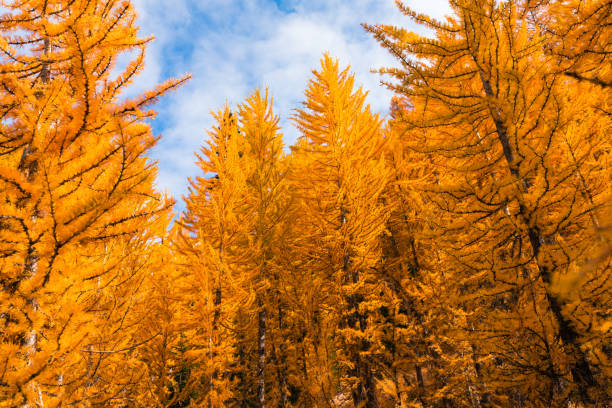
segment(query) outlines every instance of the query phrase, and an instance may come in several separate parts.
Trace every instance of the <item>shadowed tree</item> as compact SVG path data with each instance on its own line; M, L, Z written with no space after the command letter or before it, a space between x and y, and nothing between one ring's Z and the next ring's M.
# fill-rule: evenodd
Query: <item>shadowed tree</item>
M609 400L609 362L605 352L611 333L602 329L603 304L609 303L610 268L605 264L583 276L579 284L580 302L572 302L557 294L555 280L585 265L601 245L595 229L607 196L604 181L610 177L603 165L609 152L605 134L610 122L589 101L594 94L593 85L576 84L557 70L556 57L546 52L547 38L528 21L522 2L451 1L455 15L443 23L416 13L398 1L402 13L435 32L433 40L392 26L365 26L401 62L401 68L380 70L398 80L388 85L406 100L407 107L400 116L406 146L432 165L433 176L421 181L420 190L435 211L437 245L449 256L446 268L456 285L456 305L471 317L465 321L464 336L473 343L478 370L487 382L479 403L537 404L541 406L563 405L570 401L588 404Z

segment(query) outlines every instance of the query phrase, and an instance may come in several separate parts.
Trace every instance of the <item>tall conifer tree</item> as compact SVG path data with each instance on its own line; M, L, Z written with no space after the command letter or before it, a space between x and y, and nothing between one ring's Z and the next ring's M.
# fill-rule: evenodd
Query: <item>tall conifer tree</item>
M435 32L436 39L422 37L403 29L386 26L366 26L384 46L400 59L402 69L381 70L400 80L388 86L407 99L410 108L403 113L404 136L411 149L431 159L438 182L420 187L428 200L438 207L439 244L451 257L447 268L457 283L457 303L469 317L464 328L474 348L478 371L488 379L480 403L502 403L508 399L517 405L529 401L540 406L564 404L568 401L587 403L609 399L609 372L607 360L599 357L610 334L593 330L591 325L603 311L601 305L609 302L609 276L607 265L591 273L581 283L582 302L572 304L555 293L554 280L586 264L590 253L599 246L593 222L605 201L603 180L609 175L594 159L608 150L603 131L609 119L603 119L588 102L591 89L566 81L556 69L555 58L545 52L546 39L526 18L521 2L451 1L456 16L444 23L416 13L398 2L403 13Z
M321 70L313 72L314 78L309 82L303 109L297 111L295 121L303 136L294 150L297 199L306 224L311 224L303 233L302 256L313 259L310 265L313 274L319 275L326 281L326 305L320 305L320 314L332 312L327 318L332 318L337 328L335 350L340 371L341 392L351 396L355 406L378 407L377 382L372 355L376 346L373 341L376 337L376 317L380 304L376 295L381 291L381 284L372 272L381 257L380 237L384 230L388 210L379 198L389 178L381 152L383 141L380 118L365 104L366 93L361 89L354 89L354 77L347 70L340 70L337 62L326 54L321 61Z
M234 358L234 348L239 346L235 328L235 318L239 307L250 295L242 290L243 271L242 265L247 255L236 250L247 233L248 221L244 214L246 178L242 156L244 152L244 139L239 130L236 117L227 106L213 115L217 124L207 133L210 139L197 157L202 174L191 181L190 192L186 199L186 211L180 223L184 227L176 241L176 259L189 278L191 289L183 295L186 305L186 313L187 355L193 368L190 372L197 401L209 407L223 407L231 398L239 398L238 385L232 378L232 367L237 363ZM248 375L248 372L236 372L237 376Z
M172 202L153 189L156 167L145 155L157 140L144 120L154 115L147 106L182 81L171 81L134 99L120 101L121 94L142 68L147 40L138 38L134 11L129 1L100 0L92 1L4 1L5 13L0 20L0 45L3 55L0 65L1 97L0 166L0 326L0 365L0 403L4 406L52 406L104 404L127 396L129 385L136 381L127 356L134 346L130 323L140 280L144 278L141 257L148 251L147 244L165 231L165 213ZM117 78L110 75L120 52L135 51L138 55Z

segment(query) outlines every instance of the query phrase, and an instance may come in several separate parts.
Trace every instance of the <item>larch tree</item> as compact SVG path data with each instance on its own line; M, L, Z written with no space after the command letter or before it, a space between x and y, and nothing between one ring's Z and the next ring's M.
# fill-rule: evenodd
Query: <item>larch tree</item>
M282 270L276 256L280 245L279 240L282 230L283 221L288 209L287 186L285 179L285 167L282 137L278 123L280 119L273 111L273 102L267 90L263 93L257 90L238 108L240 131L244 138L244 150L243 155L246 171L245 219L250 219L249 236L242 241L248 246L239 249L248 255L246 269L251 273L246 277L249 286L254 293L256 315L257 327L257 406L263 408L267 405L267 397L275 397L268 405L287 406L286 376L283 364L284 346L277 328L282 330L283 310L279 289L282 285ZM276 374L268 368L268 361L273 357ZM274 384L275 394L266 389L266 383Z
M559 1L528 2L525 9L529 19L544 33L550 38L545 51L556 57L557 70L562 74L580 81L588 82L597 86L588 89L588 100L584 101L594 108L593 114L600 114L604 120L610 117L610 111L612 79L611 61L612 49L612 3L600 0L576 0L567 2ZM608 208L607 216L593 217L593 222L601 232L604 243L600 261L605 263L611 252L610 235L610 213ZM598 152L595 157L602 167L609 168L606 159L607 155L602 156ZM562 279L566 286L572 286L573 278L571 274Z
M192 281L182 267L186 262L178 252L173 251L172 245L177 241L180 230L180 222L174 224L166 237L152 245L146 259L149 264L147 268L149 272L147 278L143 281L140 293L142 298L137 311L135 337L140 345L131 355L140 363L137 367L140 377L130 392L128 407L149 407L172 408L188 406L194 396L194 382L191 373L193 361L185 356L189 342L186 336L190 329L189 322L185 317L189 315L189 306L186 300L187 295L192 288Z
M327 403L332 403L331 398L350 397L356 407L379 407L376 387L377 377L373 362L378 338L377 316L381 305L378 295L383 289L383 283L376 279L373 270L379 261L381 253L380 238L384 230L389 208L381 202L380 197L388 179L388 173L381 153L384 142L380 119L365 102L366 94L361 88L354 89L354 76L346 69L340 70L337 62L327 55L322 58L320 71L313 71L314 78L308 84L303 108L297 111L294 121L303 135L294 150L295 199L299 206L306 228L302 233L301 256L309 261L310 274L321 276L326 286L324 304L318 306L320 318L331 319L334 325L336 364L341 388L327 396Z
M594 85L576 84L557 70L556 57L547 52L547 38L526 16L523 2L450 1L455 14L444 23L416 13L398 1L399 9L416 22L434 31L435 38L424 37L390 25L365 26L399 60L401 68L380 70L398 80L387 85L405 99L408 107L399 119L404 125L403 137L407 146L432 164L436 180L422 183L419 189L430 205L436 206L437 245L447 255L445 268L455 283L456 308L466 316L463 328L465 339L473 345L475 371L481 378L477 405L490 406L503 404L547 406L561 406L569 402L587 404L609 401L610 368L606 345L611 336L599 316L605 316L605 304L610 304L610 269L606 262L575 281L580 301L570 301L558 294L554 282L579 267L582 271L600 244L594 221L606 203L605 180L610 179L607 169L600 165L609 151L605 135L610 119L600 116L589 102Z
M243 290L243 265L246 254L240 255L236 250L246 233L248 219L244 217L246 179L243 163L244 139L239 130L236 116L226 107L214 114L216 125L208 132L209 140L202 149L197 162L203 174L190 181L190 191L186 199L186 210L181 221L182 229L175 243L176 262L189 276L191 290L183 294L186 305L185 323L186 331L186 357L191 363L191 380L196 395L194 401L210 407L222 407L231 400L239 398L237 389L240 376L246 373L235 372L237 339L235 318L240 304L248 300L250 294Z
M145 120L155 115L147 107L167 91L179 85L183 80L173 80L133 99L121 100L121 94L143 67L145 46L149 40L138 38L134 11L129 1L101 0L87 1L3 1L4 13L0 19L1 128L0 133L0 323L0 405L8 407L20 406L105 405L125 397L129 393L127 385L134 383L128 355L134 348L131 326L134 308L138 301L138 285L147 276L140 260L148 250L147 243L158 239L165 229L165 215L173 201L156 192L153 185L157 167L146 156L156 140ZM121 52L136 52L137 56L117 77L110 76Z
M295 406L327 406L336 396L338 385L335 354L335 332L337 325L336 315L327 305L331 303L329 277L327 273L320 273L320 259L315 248L320 248L320 242L311 241L314 226L313 219L303 212L308 203L302 200L302 178L311 158L308 152L308 141L301 137L293 147L290 157L288 177L293 198L286 224L286 238L279 257L284 270L284 298L289 309L286 318L289 330L288 337L288 384L292 391L291 396ZM351 400L351 395L342 395L340 400ZM312 199L317 196L316 192L311 192Z
M418 188L424 183L436 184L436 173L428 158L420 155L405 146L405 127L401 119L409 107L398 98L394 98L391 105L391 117L385 133L386 140L385 155L391 178L383 194L383 201L393 205L386 226L387 232L383 237L383 250L380 263L377 267L378 277L386 284L385 301L390 306L385 309L382 343L385 347L377 366L382 378L380 384L381 392L397 406L403 407L418 406L462 406L469 398L470 376L474 375L468 346L454 332L464 317L454 310L452 302L448 301L454 285L447 279L446 256L437 245L437 233L436 210Z
M218 127L209 133L210 141L197 162L205 175L192 181L185 217L181 222L186 228L176 248L185 258L185 268L195 276L192 321L195 336L190 336L192 350L187 354L200 356L197 365L209 371L199 377L210 379L209 384L204 383L209 406L244 405L254 401L257 406L287 404L287 389L284 363L285 345L279 333L283 327L283 310L280 288L281 271L275 256L282 223L288 204L284 171L282 136L278 125L279 119L272 111L272 101L267 92L256 91L232 114L228 107L216 115ZM194 339L200 339L201 346L195 347ZM199 375L192 369L192 375Z

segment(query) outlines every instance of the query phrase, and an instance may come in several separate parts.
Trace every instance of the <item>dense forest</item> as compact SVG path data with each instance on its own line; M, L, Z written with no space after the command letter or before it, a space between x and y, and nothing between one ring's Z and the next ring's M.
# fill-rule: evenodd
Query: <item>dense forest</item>
M454 14L439 22L396 2L406 19L426 27L427 37L376 21L362 26L398 60L397 68L380 68L384 84L394 92L386 118L373 112L350 70L325 53L305 89L303 103L291 118L301 135L295 145L286 147L268 90L255 90L243 103L220 105L196 159L201 172L191 181L184 212L174 213L174 199L156 190L156 164L148 156L157 139L149 128L155 101L190 78L173 79L131 100L122 96L143 67L148 38L139 38L136 13L129 0L6 0L0 24L0 407L312 407L379 408L612 407L612 138L612 3L605 0L450 0ZM120 75L113 75L120 54L135 56Z

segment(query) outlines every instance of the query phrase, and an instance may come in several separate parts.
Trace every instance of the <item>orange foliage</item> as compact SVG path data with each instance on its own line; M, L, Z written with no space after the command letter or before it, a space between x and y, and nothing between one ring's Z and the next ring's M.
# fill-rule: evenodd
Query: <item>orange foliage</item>
M172 80L128 101L121 94L143 67L147 39L138 39L134 8L128 0L34 0L6 2L6 13L0 20L0 278L0 407L116 406L121 407L421 407L598 407L612 404L611 242L610 89L610 3L598 0L450 0L454 14L441 21L417 13L398 0L398 10L434 35L429 37L388 25L363 25L398 60L398 67L381 69L394 96L388 120L373 113L353 75L327 54L306 87L304 102L292 117L301 138L287 151L269 91L256 91L240 104L219 109L196 161L201 174L190 180L185 210L170 228L172 200L154 189L156 167L146 155L157 140L145 122L155 114L149 106L186 79ZM120 53L137 55L116 78L110 77Z
M145 40L138 38L131 3L123 1L5 1L8 11L0 21L2 57L1 68L2 94L0 145L0 189L2 196L0 207L0 321L3 328L0 334L0 406L56 406L74 404L103 404L127 397L131 386L139 381L138 363L134 358L136 316L132 313L141 300L140 286L147 275L148 262L144 256L164 233L172 200L155 191L153 185L156 169L145 155L157 140L144 120L154 113L146 107L158 97L184 80L172 80L134 101L120 102L121 93L142 68ZM109 75L120 52L136 50L141 53L117 79Z

